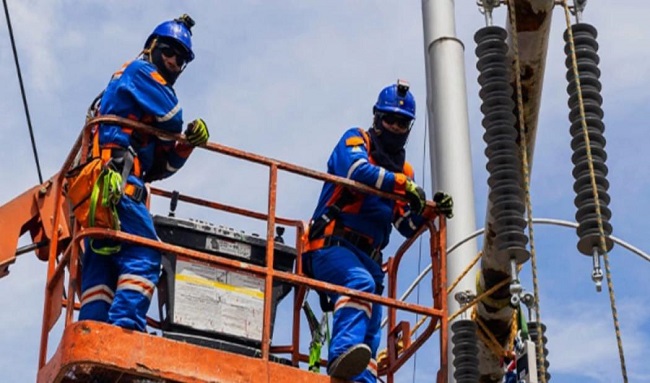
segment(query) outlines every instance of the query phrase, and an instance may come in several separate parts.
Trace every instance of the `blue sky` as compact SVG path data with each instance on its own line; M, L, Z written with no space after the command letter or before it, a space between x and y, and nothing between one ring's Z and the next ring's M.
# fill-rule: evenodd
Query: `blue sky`
M137 55L150 31L160 22L187 12L195 18L194 40L196 57L175 86L187 121L200 116L209 124L213 141L322 171L331 149L345 128L371 124L371 107L379 90L399 78L409 79L418 104L417 120L408 147L408 158L430 194L429 160L423 161L426 114L421 2L356 0L342 2L186 1L67 1L8 0L44 178L56 173L82 126L86 108L117 68ZM598 27L605 116L613 234L646 251L650 249L644 216L649 210L647 191L650 186L650 153L647 149L646 113L650 100L650 51L645 48L650 31L647 21L648 5L632 0L589 2L584 19ZM596 292L590 278L591 261L576 251L576 234L570 229L536 225L535 229L539 269L542 319L548 326L550 371L553 382L614 382L622 381L608 295ZM575 213L563 46L564 16L560 8L554 11L532 177L532 196L534 217L573 220ZM35 378L46 265L29 253L20 257L0 286L0 382L32 382ZM6 164L0 175L0 204L38 183L4 17L0 27L0 112L2 116L0 163ZM266 169L199 151L179 174L157 186L260 211L266 204ZM617 246L610 258L630 382L650 382L650 368L645 351L650 345L648 263ZM472 0L456 3L458 37L464 42L467 78L477 223L484 222L487 189L473 35L485 22ZM314 206L321 185L284 174L279 181L278 214L307 220ZM432 382L438 363L428 361L436 346L431 342L399 376L398 382ZM264 233L264 225L182 205L178 216L195 217L252 232ZM407 287L418 268L418 251L409 256L402 286ZM153 201L153 213L166 214L166 201ZM501 8L495 13L495 22L504 26L505 14Z

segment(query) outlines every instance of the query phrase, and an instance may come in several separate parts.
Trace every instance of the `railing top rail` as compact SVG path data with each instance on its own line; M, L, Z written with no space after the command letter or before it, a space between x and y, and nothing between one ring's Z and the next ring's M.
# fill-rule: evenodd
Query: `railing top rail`
M217 143L209 142L199 147L210 151L215 152L271 167L274 166L281 170L315 179L334 183L345 186L361 192L395 200L399 200L406 201L404 197L392 193L384 192L363 184L348 179L317 171L304 167L271 158L248 152ZM150 126L140 122L112 115L106 115L90 119L84 127L84 131L99 123L110 123L131 128L137 131L142 132L164 138L171 139L183 142L188 142L183 134L175 134L156 129ZM83 135L83 131L75 143L75 144L64 165L64 170L68 168L80 148ZM433 201L427 200L426 207L433 209L436 205Z

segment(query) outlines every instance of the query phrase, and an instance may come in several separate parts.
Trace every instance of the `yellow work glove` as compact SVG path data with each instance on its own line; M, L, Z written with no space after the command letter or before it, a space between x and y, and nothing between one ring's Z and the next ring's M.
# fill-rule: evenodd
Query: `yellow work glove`
M443 214L447 218L453 218L453 200L451 196L443 192L439 191L434 194L433 201L436 202L436 206L439 213Z
M405 197L407 198L411 211L419 215L423 212L426 202L426 195L423 189L419 186L413 181L409 179L406 183L405 190Z
M199 146L207 143L210 135L206 124L203 120L199 118L189 123L184 133L187 139L191 145L195 146Z

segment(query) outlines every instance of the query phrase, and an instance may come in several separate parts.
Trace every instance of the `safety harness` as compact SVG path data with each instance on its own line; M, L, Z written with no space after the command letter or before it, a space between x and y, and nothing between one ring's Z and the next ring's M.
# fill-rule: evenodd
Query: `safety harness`
M353 247L365 253L373 260L381 266L383 259L380 244L373 243L373 238L343 225L339 218L342 212L358 212L363 202L363 196L341 185L336 185L332 195L323 214L310 222L307 238L307 251L313 251L333 246ZM366 131L359 129L363 138L355 137L348 139L352 145L356 143L364 145L368 153L370 153L370 139ZM324 312L333 311L334 305L327 295L319 291L320 305ZM309 276L313 277L310 259L305 264L305 273Z
M338 219L342 212L356 212L360 209L363 199L360 195L341 185L336 185L332 195L323 214L310 223L308 239L309 239L309 250L316 250L332 246L345 246L347 247L351 245L365 253L380 264L382 262L380 248L373 243L373 239L366 235L353 230L344 226L342 222ZM363 144L369 152L370 146L370 141L367 132L359 129L363 136Z
M132 174L140 179L142 174L140 161L137 156L136 149L131 145L126 149L116 144L99 145L99 129L95 129L93 136L93 148L92 150L93 158L99 157L106 166L120 172L122 178L121 189L123 193L137 202L143 202L146 197L146 190L144 187L128 182L128 176ZM131 137L133 130L129 128L122 127L122 130Z
M117 206L123 194L140 203L146 198L146 191L144 187L127 182L129 174L133 172L136 176L140 174L139 160L131 146L127 149L109 147L99 148L99 133L97 128L93 136L92 156L101 166L101 170L93 185L90 200L88 216L88 227L107 227L117 231L121 230L121 225L117 211ZM90 238L89 245L94 252L101 255L113 255L121 250L121 244L95 246L95 240ZM108 212L110 225L96 223L98 205ZM116 171L121 168L121 172Z
M137 177L141 176L141 166L135 150L131 145L126 149L114 144L99 146L99 125L91 127L92 143L90 155L87 162L69 171L66 175L66 192L76 219L82 227L90 228L94 227L107 228L119 231L121 227L117 209L120 200L124 194L139 203L143 202L146 197L146 189L141 186L128 182L128 175L133 174ZM116 244L97 246L94 239L89 239L89 245L95 253L103 255L111 255L120 251L121 246ZM103 92L92 103L87 115L87 121L98 115L99 103ZM131 139L133 131L129 128L121 128Z
M99 125L95 125L92 129L93 141L91 154L93 158L101 158L103 164L114 169L121 169L120 173L122 177L121 190L123 194L128 196L137 202L143 202L146 197L146 188L128 182L128 177L131 173L140 178L142 173L140 161L137 155L137 150L144 144L135 131L128 127L121 127L121 130L129 137L130 145L126 149L116 144L107 144L100 147L99 140ZM86 118L87 122L91 119L99 116L100 103L105 91L104 89L93 101L88 109ZM130 115L126 118L137 121L139 119L134 115ZM121 74L127 63L115 74ZM142 122L147 123L148 118L144 118Z

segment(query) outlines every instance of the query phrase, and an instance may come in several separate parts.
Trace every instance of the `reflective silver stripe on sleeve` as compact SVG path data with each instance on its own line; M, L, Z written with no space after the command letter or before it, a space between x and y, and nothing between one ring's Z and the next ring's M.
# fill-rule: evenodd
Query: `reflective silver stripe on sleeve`
M173 173L174 172L178 171L178 168L176 168L170 165L169 162L166 165L166 170Z
M401 225L404 219L410 216L411 212L410 210L405 213L405 214L401 216L394 222L394 226L397 228L399 228Z
M156 121L159 122L165 122L173 118L180 110L181 109L179 104L177 103L167 114L161 117L156 117Z
M365 163L367 163L367 160L362 158L354 162L350 168L349 169L347 174L347 178L350 179L354 171L357 168L362 164Z
M383 167L380 167L380 170L378 178L375 185L375 188L380 189L383 183L385 177L386 171Z

